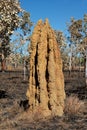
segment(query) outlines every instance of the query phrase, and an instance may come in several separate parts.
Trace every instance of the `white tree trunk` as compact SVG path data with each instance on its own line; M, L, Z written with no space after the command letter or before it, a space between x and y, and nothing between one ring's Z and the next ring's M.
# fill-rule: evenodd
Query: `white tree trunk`
M70 52L71 50L70 55L69 67L69 72L70 76L71 74L72 63L72 47L71 45L71 49Z
M86 61L85 65L86 63L85 68L85 75L86 87L87 85L87 53L86 56Z
M26 78L26 70L25 63L25 59L24 61L24 81Z

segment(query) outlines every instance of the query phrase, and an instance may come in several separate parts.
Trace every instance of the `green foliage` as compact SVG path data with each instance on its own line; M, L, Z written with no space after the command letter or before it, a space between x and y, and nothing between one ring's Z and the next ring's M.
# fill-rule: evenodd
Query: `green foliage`
M68 57L67 48L66 39L62 31L59 31L55 30L56 39L60 49L61 53L62 60L64 65L66 65L68 61Z
M20 6L20 4L18 0L0 0L0 53L4 53L3 54L6 58L11 52L10 39L11 35L14 35L13 32L18 29L18 28L22 30L24 34L25 35L31 31L30 29L32 25L32 22L30 20L30 14L23 10ZM29 40L28 36L27 39L28 40Z
M68 39L69 39L70 43L70 44L74 44L78 49L77 49L79 54L79 51L82 55L83 51L84 51L85 54L85 50L87 45L87 14L85 14L83 18L84 19L80 19L76 20L74 18L72 19L71 20L70 24L68 26L68 30L70 35Z
M20 6L18 1L16 0L8 0L8 1L6 0L2 1L4 0L0 0L0 52L3 53L3 54L6 58L7 54L8 56L10 52L10 45L9 47L10 37L15 29L17 29L17 28L19 25L20 18L18 14L20 12L22 12L22 10Z
M3 37L3 35L11 35L14 30L15 29L19 26L18 25L20 18L18 15L18 13L22 11L21 6L20 8L19 2L18 2L15 0L8 0L10 1L4 0L5 1L1 0L0 1L0 35L1 33L0 37Z
M70 58L72 59L70 61L71 63L70 64L75 64L75 59L77 59L78 58L80 64L81 64L81 59L86 55L86 48L87 48L87 14L84 15L83 19L78 19L78 20L76 20L74 18L71 18L71 20L70 23L68 24L68 32L69 32L68 41L70 45L69 47L70 47ZM72 61L73 58L73 61ZM71 62L74 62L74 63Z
M25 33L30 33L31 30L30 29L33 24L32 23L30 20L30 14L29 13L24 11L22 15L21 30L22 29L25 36L27 34Z

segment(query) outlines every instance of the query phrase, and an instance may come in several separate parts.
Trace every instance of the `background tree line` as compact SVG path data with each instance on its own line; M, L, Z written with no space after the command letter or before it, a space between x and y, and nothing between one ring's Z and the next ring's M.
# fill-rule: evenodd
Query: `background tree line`
M6 64L5 66L6 60L7 59L11 61L9 62L14 62L14 63L18 62L23 63L24 59L28 59L27 58L29 54L28 51L30 39L31 32L31 28L33 25L30 18L30 14L21 8L20 2L17 0L1 0L0 3L0 55L1 67L2 71L5 70ZM87 72L87 43L86 45L87 37L87 15L86 13L83 17L83 19L79 19L71 18L69 23L67 25L66 24L68 33L67 32L66 37L63 32L59 30L55 30L55 35L61 51L61 54L63 62L63 69L68 69L70 73L71 71L71 70L76 68L77 65L79 68L79 70L81 70L81 66L84 66L85 72L86 72ZM87 74L85 73L85 74L86 76Z

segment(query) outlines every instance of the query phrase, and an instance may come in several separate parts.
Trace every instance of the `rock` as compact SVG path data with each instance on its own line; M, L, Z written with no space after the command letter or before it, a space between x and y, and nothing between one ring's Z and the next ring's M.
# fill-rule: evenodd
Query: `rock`
M62 62L60 52L57 41L56 40L54 31L52 29L49 24L48 19L46 19L43 23L40 19L34 29L31 39L30 48L30 65L29 63L30 68L29 87L26 94L29 101L30 109L34 110L36 107L40 107L44 109L43 110L44 116L53 115L55 115L62 116L64 107L65 92L64 89L64 78L62 70Z

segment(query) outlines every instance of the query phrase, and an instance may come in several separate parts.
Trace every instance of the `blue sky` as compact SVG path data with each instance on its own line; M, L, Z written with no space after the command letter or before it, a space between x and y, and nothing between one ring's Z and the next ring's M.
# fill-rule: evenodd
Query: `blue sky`
M24 9L29 12L30 12L31 17L31 21L35 23L36 24L39 19L45 20L45 18L48 18L49 20L49 22L52 28L54 29L63 31L65 33L67 28L66 25L67 22L69 22L71 17L74 17L75 19L79 19L83 18L84 14L87 14L87 0L20 0L21 6Z

